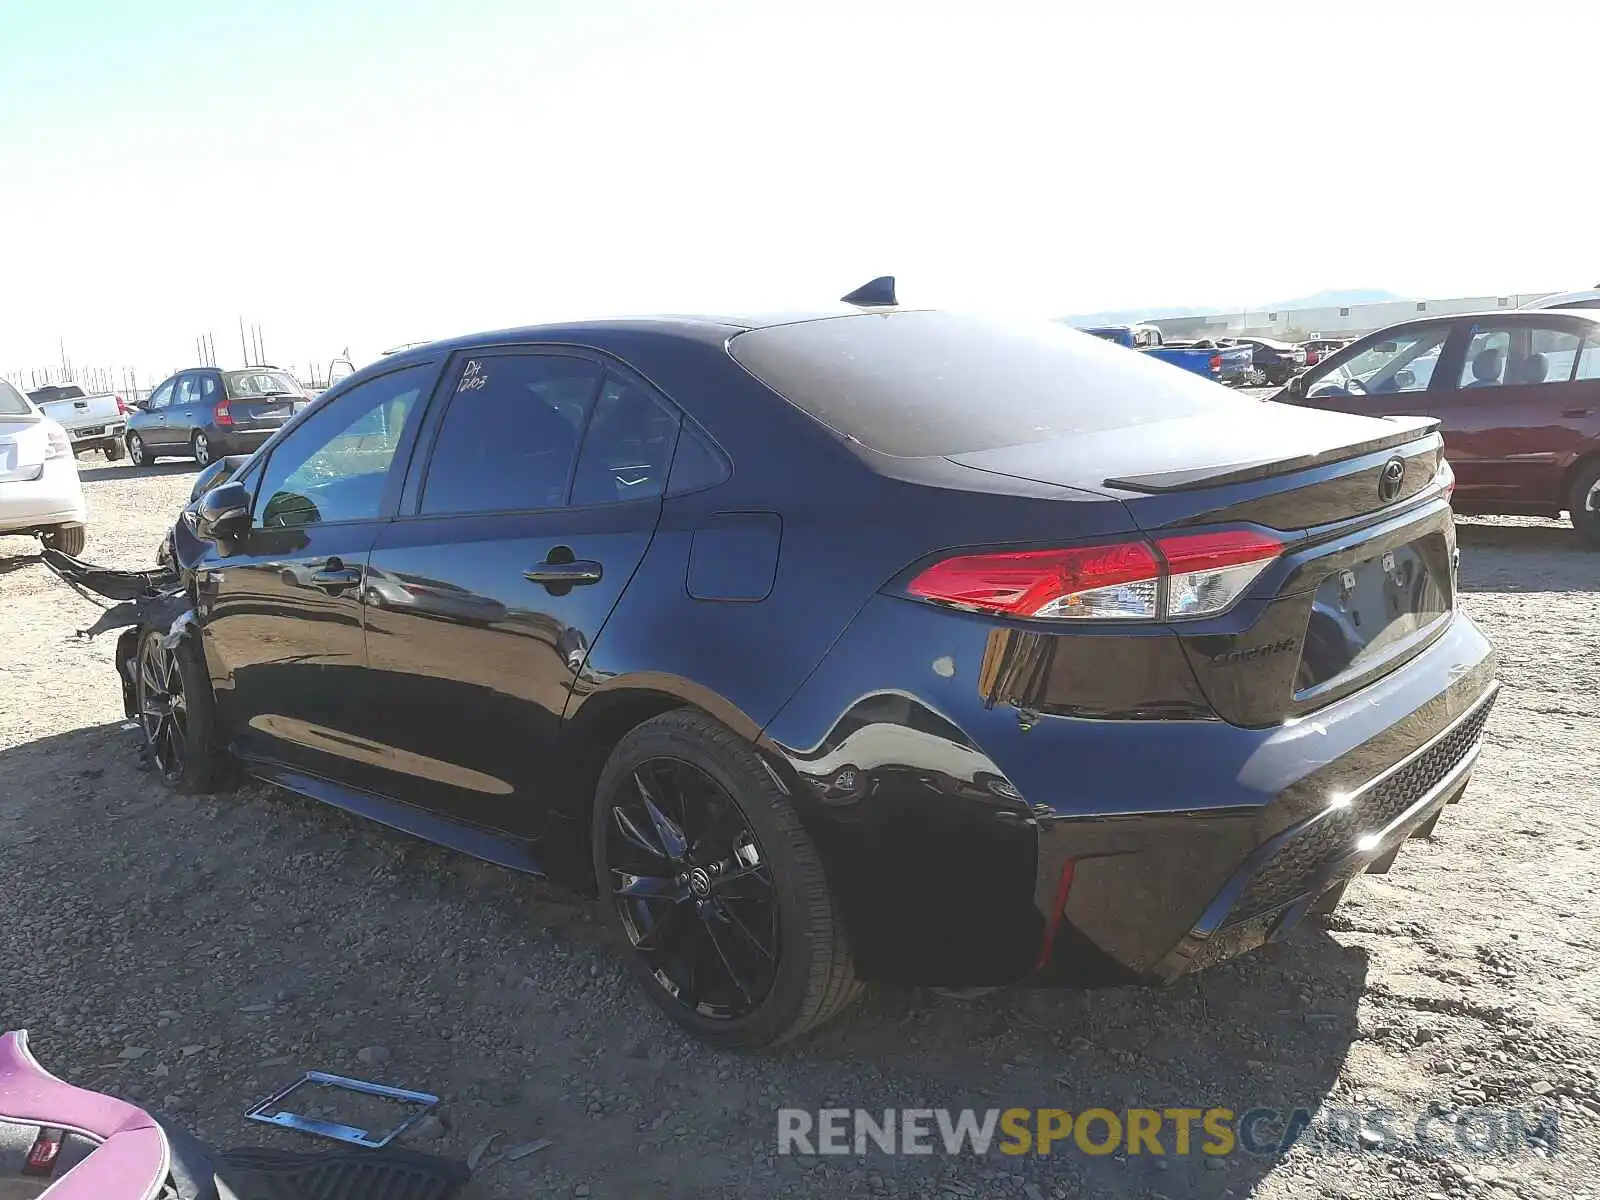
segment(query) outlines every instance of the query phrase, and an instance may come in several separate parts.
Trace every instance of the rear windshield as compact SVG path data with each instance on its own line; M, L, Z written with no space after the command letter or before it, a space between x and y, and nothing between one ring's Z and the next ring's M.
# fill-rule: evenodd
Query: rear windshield
M1233 414L1240 399L1218 385L1178 367L1053 322L987 320L941 312L903 312L842 317L752 330L734 336L728 348L733 358L774 391L836 432L881 453L904 457L959 454L1210 413Z
M288 372L272 370L256 369L245 371L233 371L225 373L228 394L230 398L245 398L278 395L302 395L302 388Z
M85 394L80 386L70 385L49 385L28 393L30 399L36 404L41 405L64 399L77 399L84 398Z
M32 409L21 393L4 381L0 379L0 416L18 416L31 414Z

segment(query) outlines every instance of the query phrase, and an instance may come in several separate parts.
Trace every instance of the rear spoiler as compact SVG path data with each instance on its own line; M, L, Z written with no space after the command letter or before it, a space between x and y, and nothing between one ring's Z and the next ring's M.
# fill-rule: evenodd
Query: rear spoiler
M1304 455L1238 464L1228 464L1104 480L1104 486L1134 492L1156 494L1239 483L1274 477L1395 447L1429 436L1438 437L1439 418L1398 416L1382 418L1397 427L1394 432Z

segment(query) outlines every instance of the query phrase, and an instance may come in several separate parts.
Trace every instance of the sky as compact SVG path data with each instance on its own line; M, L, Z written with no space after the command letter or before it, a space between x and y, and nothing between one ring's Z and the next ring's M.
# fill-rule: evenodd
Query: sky
M211 333L222 366L240 363L239 318L260 326L267 358L286 364L325 362L348 347L357 364L398 343L541 321L623 313L762 310L826 304L880 272L898 276L902 303L1042 315L1171 304L1242 307L1338 286L1436 297L1589 287L1600 279L1600 159L1592 100L1570 107L1559 96L1590 97L1600 13L1591 0L1321 2L934 0L450 0L140 0L0 0L0 373L72 361L138 369L142 381L195 361L196 336Z

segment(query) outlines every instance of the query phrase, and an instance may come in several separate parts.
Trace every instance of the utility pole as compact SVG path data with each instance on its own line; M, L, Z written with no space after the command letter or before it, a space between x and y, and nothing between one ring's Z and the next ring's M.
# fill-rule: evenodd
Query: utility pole
M239 316L239 325L241 341L241 347L245 366L251 365L249 351L245 336L245 329L242 315Z

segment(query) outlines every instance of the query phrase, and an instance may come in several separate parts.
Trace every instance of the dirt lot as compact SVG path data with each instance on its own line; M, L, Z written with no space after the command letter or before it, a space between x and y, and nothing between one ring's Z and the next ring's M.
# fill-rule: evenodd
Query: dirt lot
M473 1187L480 1196L1170 1196L1600 1197L1600 916L1597 911L1600 792L1600 559L1551 522L1464 523L1462 576L1468 610L1502 647L1505 685L1473 788L1428 841L1409 844L1391 876L1362 878L1329 925L1164 992L1003 993L965 1002L919 991L881 991L817 1037L773 1055L714 1054L678 1035L634 989L590 908L522 879L259 786L216 798L176 798L136 770L110 661L113 639L73 640L96 613L31 560L31 543L0 537L0 603L6 636L0 663L0 1027L29 1026L42 1061L67 1078L165 1109L217 1144L317 1145L243 1120L247 1106L310 1067L439 1092L443 1122L423 1130L423 1145L461 1154L499 1130L502 1145L550 1139L548 1149L486 1167ZM777 1107L1213 1106L1310 1110L1323 1133L1345 1113L1390 1110L1405 1135L1432 1106L1437 1149L1388 1138L1372 1119L1351 1149L1308 1134L1283 1158L1126 1157L822 1159L775 1156ZM138 471L89 456L81 463L94 517L87 557L125 566L146 565L193 476L187 463ZM1455 1144L1481 1137L1482 1109L1515 1110L1543 1140L1501 1136L1496 1153L1468 1155Z

